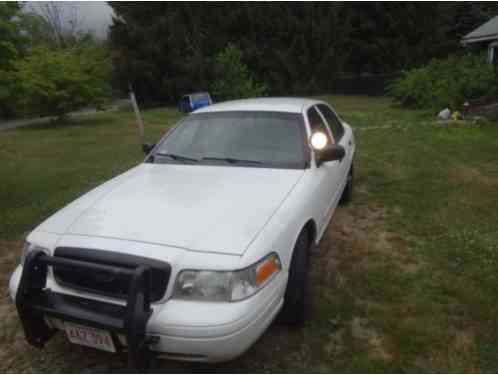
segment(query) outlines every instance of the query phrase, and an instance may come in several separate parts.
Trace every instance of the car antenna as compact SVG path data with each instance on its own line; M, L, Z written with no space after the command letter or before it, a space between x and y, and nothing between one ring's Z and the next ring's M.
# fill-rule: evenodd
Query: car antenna
M144 144L144 125L142 117L136 99L131 82L129 82L128 85L129 92L130 98L134 111L136 118L137 124L140 140L141 143Z

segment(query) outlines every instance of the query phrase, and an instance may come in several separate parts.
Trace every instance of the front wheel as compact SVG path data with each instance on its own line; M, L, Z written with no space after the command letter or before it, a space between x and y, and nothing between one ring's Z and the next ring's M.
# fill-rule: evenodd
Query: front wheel
M305 229L299 236L293 252L289 273L289 277L285 293L284 304L280 313L279 320L284 323L296 325L303 325L307 317L309 308L308 289L309 285L308 274L308 267L309 233Z

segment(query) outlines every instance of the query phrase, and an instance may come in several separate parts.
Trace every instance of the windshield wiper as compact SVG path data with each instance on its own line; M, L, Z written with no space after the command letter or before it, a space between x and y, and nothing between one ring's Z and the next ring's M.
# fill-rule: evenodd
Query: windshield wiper
M208 160L221 161L225 161L232 164L242 163L261 164L263 163L261 161L253 160L248 160L235 158L225 157L203 157L202 160Z
M194 158L189 157L177 154L167 153L155 153L154 155L162 156L164 157L168 157L175 160L188 161L195 162L199 162L199 160Z

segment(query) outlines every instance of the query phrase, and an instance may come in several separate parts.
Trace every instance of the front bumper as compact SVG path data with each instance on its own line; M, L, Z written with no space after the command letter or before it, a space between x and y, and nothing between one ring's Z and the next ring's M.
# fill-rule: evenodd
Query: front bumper
M287 276L283 271L276 276L273 281L254 296L246 300L234 303L211 303L173 300L153 305L128 301L124 306L110 302L73 295L52 291L39 285L33 290L28 290L29 299L21 297L20 290L26 290L26 283L23 284L23 275L28 275L34 272L27 272L28 261L24 267L19 267L12 276L9 284L10 294L15 297L28 341L37 346L44 344L35 340L47 341L54 331L45 325L44 316L53 317L97 328L104 328L127 339L130 362L133 367L141 367L149 355L159 355L166 358L190 361L221 362L235 358L245 351L254 343L270 324L282 306ZM136 318L142 325L136 323L134 332L130 333L130 318L134 313L142 318ZM26 308L32 312L27 319L35 319L36 323L35 331L30 323L26 324ZM137 295L145 295L142 287L137 285ZM42 334L33 338L33 332L41 329ZM95 315L96 311L107 311L103 314L99 313ZM46 264L48 256L43 255ZM137 309L138 313L132 312Z
M55 332L54 328L47 324L47 318L57 318L63 321L85 324L91 327L104 329L116 335L124 335L126 339L129 366L136 369L144 368L148 362L149 349L145 332L147 323L152 313L150 302L150 268L143 266L132 268L104 265L59 257L50 256L39 250L33 250L26 255L16 294L15 302L27 341L33 346L41 348L52 336ZM103 271L117 276L126 275L130 277L130 281L126 305L122 306L100 301L93 301L54 292L46 287L49 266L73 270L78 269L86 272Z
M275 298L266 306L261 310L256 311L248 316L244 317L243 321L237 322L238 327L234 330L230 325L219 327L204 327L198 331L198 336L177 336L165 334L153 334L160 340L150 346L151 350L160 353L160 357L170 359L200 362L210 362L215 363L228 361L237 357L244 353L263 333L273 320L279 311L283 303L283 298ZM196 327L189 327L189 331L193 333L196 331ZM205 335L210 331L215 334ZM226 331L226 334L221 332Z

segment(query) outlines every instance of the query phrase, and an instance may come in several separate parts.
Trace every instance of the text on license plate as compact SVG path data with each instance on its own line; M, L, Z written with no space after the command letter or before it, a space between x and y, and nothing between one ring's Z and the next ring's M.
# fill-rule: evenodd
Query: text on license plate
M71 323L65 322L65 328L66 334L70 342L77 344L95 348L106 351L111 352L115 352L116 350L111 336L109 332L104 330L83 326Z

